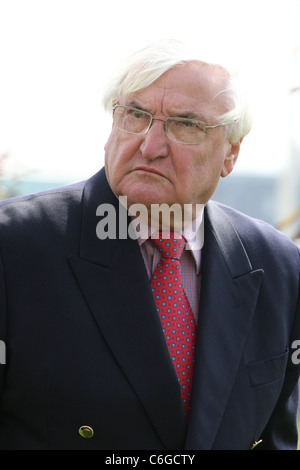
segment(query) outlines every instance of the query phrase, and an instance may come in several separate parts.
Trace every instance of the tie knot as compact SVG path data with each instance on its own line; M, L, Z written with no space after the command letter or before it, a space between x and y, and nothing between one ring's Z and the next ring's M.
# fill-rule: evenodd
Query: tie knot
M183 237L178 233L170 232L172 233L164 232L156 233L152 235L151 240L159 249L161 253L162 258L175 258L179 260L183 250L185 246L185 242Z

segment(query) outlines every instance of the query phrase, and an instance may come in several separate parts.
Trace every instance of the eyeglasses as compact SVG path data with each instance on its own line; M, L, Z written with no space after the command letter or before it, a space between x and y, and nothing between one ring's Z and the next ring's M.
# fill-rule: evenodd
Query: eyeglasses
M201 121L186 118L174 117L169 117L165 119L152 116L150 113L130 106L125 106L116 104L118 105L113 106L113 115L114 123L118 129L135 135L146 134L149 130L154 120L159 120L164 122L164 129L168 138L173 141L185 144L198 144L202 142L208 130L214 128L226 125L227 124L220 124L209 126Z

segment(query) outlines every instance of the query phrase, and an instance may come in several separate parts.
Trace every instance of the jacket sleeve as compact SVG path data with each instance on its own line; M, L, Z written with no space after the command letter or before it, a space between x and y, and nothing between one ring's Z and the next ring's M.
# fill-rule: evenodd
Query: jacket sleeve
M262 441L261 445L257 446L257 450L297 450L299 426L299 385L300 363L300 280L299 282L298 301L296 309L294 324L290 341L290 353L283 387L279 399L272 415L261 437ZM299 268L300 266L300 252L299 254Z

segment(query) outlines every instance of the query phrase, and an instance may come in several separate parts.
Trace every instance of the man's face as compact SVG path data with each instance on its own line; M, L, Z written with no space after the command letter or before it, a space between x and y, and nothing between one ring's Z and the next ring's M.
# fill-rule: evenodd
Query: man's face
M224 126L208 130L202 142L198 144L185 144L169 140L164 131L164 122L155 119L147 134L135 135L127 133L114 126L105 147L105 164L108 181L116 196L127 196L128 207L135 203L144 204L149 208L151 204L204 204L209 200L215 190L220 176L226 177L232 170L238 154L240 143L232 145L225 136ZM193 117L210 125L218 124L217 117L227 111L224 101L224 95L216 96L224 87L224 72L219 68L206 66L195 62L171 69L145 89L133 94L128 99L119 101L120 105L131 105L164 119L168 117Z

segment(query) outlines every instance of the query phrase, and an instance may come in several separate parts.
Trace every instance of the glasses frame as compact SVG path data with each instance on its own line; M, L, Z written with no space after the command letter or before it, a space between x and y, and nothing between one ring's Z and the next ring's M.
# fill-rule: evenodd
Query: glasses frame
M193 119L177 117L169 117L165 119L154 116L150 113L141 109L136 108L132 106L129 106L117 104L112 106L113 114L117 108L130 109L134 111L142 112L150 117L150 122L146 129L141 132L136 133L134 132L128 131L119 127L116 127L120 130L133 135L142 135L147 133L151 127L154 120L158 120L164 122L164 129L167 136L169 140L177 142L183 144L192 145L196 145L202 142L195 142L191 143L178 140L169 136L167 132L166 122L171 120L172 121L184 121L191 122L197 124L202 124L204 128L204 133L206 136L207 130L227 125L227 123L222 123L214 125L207 125L202 121Z

